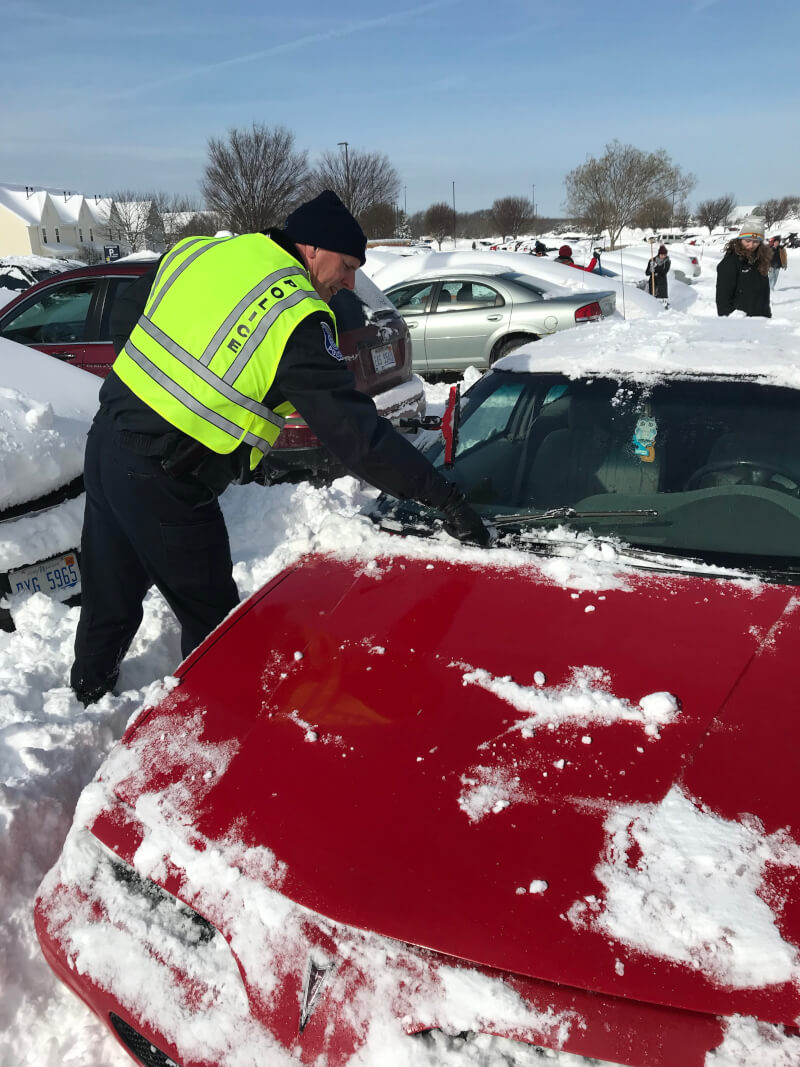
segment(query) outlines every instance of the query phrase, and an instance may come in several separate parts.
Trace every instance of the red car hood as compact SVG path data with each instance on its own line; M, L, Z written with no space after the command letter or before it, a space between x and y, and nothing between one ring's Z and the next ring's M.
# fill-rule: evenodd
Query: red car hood
M677 785L707 809L731 819L748 812L768 833L783 827L800 840L794 756L798 731L794 682L784 665L800 656L792 590L712 578L626 575L625 586L581 594L554 584L535 568L525 571L395 558L371 566L313 556L254 596L186 662L181 685L127 735L203 711L204 741L239 745L223 777L197 797L196 826L213 841L234 833L253 845L267 845L289 870L282 888L291 899L336 920L497 968L567 985L704 1011L795 1018L800 1010L795 990L728 989L700 970L621 945L605 929L571 920L575 905L604 899L597 866L607 855L606 818L623 805L655 805ZM627 719L552 718L548 713L568 691L596 707L614 696L633 712ZM638 711L642 697L671 693L675 721L648 730ZM796 944L800 938L800 899L793 885L782 890L781 935ZM156 759L145 773L145 790L181 775L192 790L191 768L162 767ZM141 773L117 793L131 807L143 787ZM773 721L765 724L765 695Z

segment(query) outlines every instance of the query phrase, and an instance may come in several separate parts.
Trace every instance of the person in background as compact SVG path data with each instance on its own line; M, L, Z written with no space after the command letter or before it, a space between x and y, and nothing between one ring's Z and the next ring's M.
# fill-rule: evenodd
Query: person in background
M780 235L775 235L769 239L769 245L771 252L771 260L769 272L769 278L770 288L774 290L777 282L780 269L787 269L787 253L785 248L781 244L781 240Z
M770 290L768 275L773 254L764 241L764 224L762 218L748 217L742 221L739 234L729 242L717 267L716 300L718 316L727 316L737 309L752 317L771 317Z
M181 652L185 658L238 604L227 530L217 497L233 482L247 482L276 439L286 418L296 409L324 444L352 473L394 497L416 499L443 512L445 529L460 540L487 544L490 534L457 486L448 480L387 420L379 416L372 399L359 391L338 346L336 320L328 305L338 289L354 289L356 271L365 261L366 238L359 224L332 190L327 190L291 212L283 229L225 237L186 237L163 256L153 275L143 277L123 309L128 321L111 323L118 356L100 391L100 407L88 435L84 472L86 499L81 548L83 590L70 683L78 699L87 706L114 688L121 663L142 620L144 596L155 584L181 623Z
M572 247L564 243L559 249L555 262L571 266L582 271L592 272L599 263L599 258L596 249L590 262L586 267L575 263L572 257Z
M662 244L659 248L656 256L651 258L648 262L645 273L649 280L648 289L654 297L665 302L668 300L668 282L667 277L671 264L666 246Z
M547 252L547 249L544 243L538 240L535 243L533 254L536 256L541 257L546 256Z

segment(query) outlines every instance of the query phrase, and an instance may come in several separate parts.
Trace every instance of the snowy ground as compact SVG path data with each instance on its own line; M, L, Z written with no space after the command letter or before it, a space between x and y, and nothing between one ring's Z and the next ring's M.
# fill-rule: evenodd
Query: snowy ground
M58 855L80 794L140 703L149 685L173 671L179 660L178 632L173 618L158 594L148 596L144 621L121 674L122 693L83 710L66 685L78 612L39 595L12 602L17 632L0 634L0 900L2 927L0 946L0 1063L42 1067L120 1067L131 1062L84 1006L55 980L41 957L33 931L32 904L39 883ZM222 497L232 541L236 580L243 598L309 549L329 544L332 537L363 551L363 524L356 513L375 493L347 477L322 490L310 486L234 487ZM714 269L720 249L706 245L700 282L692 287L672 286L673 308L665 311L653 301L652 337L639 316L633 329L621 320L588 326L599 353L627 343L652 360L653 341L668 333L672 344L694 344L719 335L721 327L714 310ZM789 270L781 274L773 300L773 320L729 319L723 331L735 347L738 330L744 347L751 352L754 332L761 331L765 358L773 349L800 353L800 252L789 250ZM725 1049L709 1057L708 1067L733 1067L747 1062L762 1067L790 1067L800 1062L797 1042L779 1038L767 1046L753 1024L745 1020L728 1034ZM500 1045L484 1044L482 1051L441 1047L429 1062L455 1066L503 1064ZM430 411L442 409L447 386L427 385ZM556 1053L544 1061L560 1067L578 1063L574 1057ZM407 1062L389 1048L375 1066ZM447 553L474 551L449 544ZM468 371L467 384L476 376Z

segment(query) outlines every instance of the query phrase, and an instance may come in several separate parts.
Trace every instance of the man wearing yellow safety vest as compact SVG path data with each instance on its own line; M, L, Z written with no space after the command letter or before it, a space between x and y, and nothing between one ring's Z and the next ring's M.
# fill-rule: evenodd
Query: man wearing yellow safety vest
M100 391L100 407L88 436L85 463L86 504L82 540L82 602L70 685L84 705L95 701L115 686L120 664L142 620L142 601L151 584L159 588L180 622L184 657L238 604L227 532L217 497L232 481L245 482L276 440L286 416L297 410L320 440L353 473L395 497L415 499L444 512L446 530L461 540L485 543L489 534L458 488L446 479L376 410L372 399L359 392L337 346L336 321L327 304L339 288L354 289L356 269L365 262L366 239L361 227L334 193L327 191L293 211L283 229L228 237L184 239L162 258L155 273L130 286L128 300L131 317L121 336L114 366Z

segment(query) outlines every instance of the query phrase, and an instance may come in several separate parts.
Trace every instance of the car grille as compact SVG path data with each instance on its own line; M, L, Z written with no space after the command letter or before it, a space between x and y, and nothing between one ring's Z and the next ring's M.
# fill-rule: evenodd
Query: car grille
M109 1014L111 1024L120 1039L127 1049L146 1067L181 1067L176 1062L160 1050L136 1030L113 1012Z

